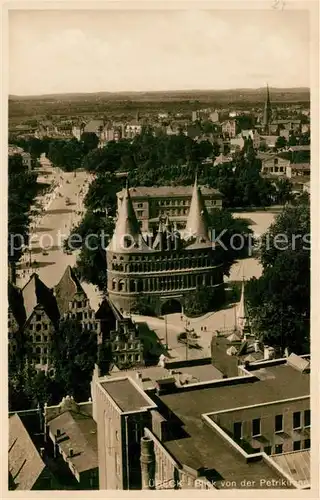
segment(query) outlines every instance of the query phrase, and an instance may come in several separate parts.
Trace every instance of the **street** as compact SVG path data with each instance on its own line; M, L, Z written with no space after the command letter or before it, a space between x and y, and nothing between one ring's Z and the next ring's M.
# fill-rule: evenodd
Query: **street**
M47 158L41 156L41 173L37 182L53 183L57 188L39 200L46 210L33 221L30 227L30 237L31 243L25 252L17 268L18 274L17 285L21 287L28 281L32 272L37 272L41 280L49 287L56 285L61 277L67 265L73 266L76 261L77 251L69 255L63 252L63 240L69 236L71 227L77 224L81 219L83 211L83 201L89 185L89 175L85 172L78 172L75 178L73 172L63 172L53 168ZM66 205L66 197L70 198L70 206Z
M90 182L90 176L85 172L77 172L76 176L71 172L63 172L53 167L48 159L41 157L41 173L38 178L38 182L51 183L54 189L40 200L41 204L46 207L46 211L33 222L30 229L31 243L18 266L17 286L23 287L29 279L32 272L37 272L40 278L48 287L52 287L58 283L68 265L75 266L78 250L69 254L63 252L63 240L69 236L70 229L80 221L84 211L83 201ZM231 305L225 309L208 313L201 317L192 319L186 318L179 313L167 315L166 319L136 315L132 315L132 319L138 323L145 323L149 329L154 331L162 345L166 345L166 336L168 343L168 356L175 360L186 359L187 348L185 344L178 342L177 335L183 332L188 322L188 328L193 328L198 337L197 342L201 348L188 348L188 359L200 358L210 356L210 343L213 333L219 329L230 330L235 326L236 305ZM259 277L263 269L256 258L250 257L234 264L231 269L230 277L225 278L225 282L247 280L254 276ZM237 217L249 218L255 235L260 235L265 232L274 219L275 213L271 212L265 212L233 214ZM101 301L101 294L92 284L82 283L83 287L88 296L92 308L96 311ZM70 205L66 204L66 198L70 198ZM33 264L32 270L29 263Z

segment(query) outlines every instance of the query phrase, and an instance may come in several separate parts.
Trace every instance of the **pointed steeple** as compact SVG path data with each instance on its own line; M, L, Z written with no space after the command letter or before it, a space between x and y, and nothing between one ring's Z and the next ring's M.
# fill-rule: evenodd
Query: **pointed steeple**
M200 188L198 187L197 180L197 174L196 176L193 191L190 208L186 225L186 238L191 239L196 238L197 242L210 242L209 234L208 221L208 215L203 199Z
M126 185L122 202L120 206L114 232L110 243L107 249L115 252L142 251L147 251L148 247L141 234L139 223L136 217L129 191L128 185Z
M246 307L245 302L245 284L244 277L242 283L241 296L240 301L237 307L236 315L237 325L236 325L238 330L240 331L242 335L244 334L248 326L248 319Z
M269 133L269 126L271 121L272 115L272 111L271 106L269 88L267 83L267 94L265 103L264 108L263 121L263 125L266 132Z

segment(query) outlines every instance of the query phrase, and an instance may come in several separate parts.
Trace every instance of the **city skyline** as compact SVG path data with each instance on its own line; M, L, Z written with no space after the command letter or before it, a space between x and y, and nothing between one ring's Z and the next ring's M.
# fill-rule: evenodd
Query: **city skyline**
M97 11L45 11L11 11L9 17L9 94L27 96L70 93L177 91L205 90L253 89L262 88L267 82L271 88L309 87L309 11L287 10L284 23L282 11L243 10L143 11L115 11L111 10Z

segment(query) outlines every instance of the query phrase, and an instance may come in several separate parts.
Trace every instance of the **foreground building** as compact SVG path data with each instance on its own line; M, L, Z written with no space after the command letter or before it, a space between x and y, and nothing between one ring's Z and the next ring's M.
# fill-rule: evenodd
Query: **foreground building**
M218 245L212 242L209 233L209 224L208 213L199 187L196 180L193 190L187 221L184 232L175 230L169 218L161 218L158 222L158 232L151 235L143 236L134 209L129 190L125 190L119 210L115 230L107 251L108 282L107 286L109 298L121 312L129 312L133 311L137 302L143 298L150 301L150 308L159 313L163 313L182 311L185 296L195 291L199 287L205 286L219 294L223 293L223 275L222 260Z
M34 363L36 369L50 371L50 347L52 337L59 328L59 322L64 319L75 319L79 321L84 329L95 331L99 336L100 328L100 321L96 320L94 311L91 307L88 298L72 268L68 265L58 284L52 289L48 288L39 277L37 273L33 273L25 286L21 289L9 282L8 287L9 308L8 313L8 330L9 352L14 355L18 348L21 348L23 343L30 361Z
M203 367L189 366L185 369L201 380L184 379L181 367L166 370L164 366L146 368L94 379L92 383L93 405L93 417L97 422L100 489L265 489L310 488L310 367L309 356L297 356L293 354L287 358L253 362L238 367L238 376L224 379L214 367L206 368L206 376L198 376L196 370Z

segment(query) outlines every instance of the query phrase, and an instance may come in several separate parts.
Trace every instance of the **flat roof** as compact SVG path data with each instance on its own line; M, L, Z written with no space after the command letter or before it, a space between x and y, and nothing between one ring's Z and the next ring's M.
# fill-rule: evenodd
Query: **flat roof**
M205 468L207 477L214 485L217 489L233 489L250 488L248 481L255 481L255 484L251 484L251 488L263 489L266 488L266 483L262 483L261 480L268 481L280 479L284 477L276 470L262 457L256 461L247 463L245 457L225 441L225 440L216 430L211 428L205 423L201 417L195 418L178 415L183 421L183 427L188 436L181 439L169 440L163 443L166 448L180 463L196 470ZM278 488L288 488L288 485L279 484ZM241 482L245 480L245 485Z
M109 380L100 382L102 387L111 397L117 405L123 412L127 412L138 411L146 407L151 407L151 401L138 390L129 378L125 378L119 379L120 378L114 380L110 379Z
M306 396L310 393L309 382L310 378L308 373L303 373L285 364L270 366L266 365L250 372L253 375L257 376L260 380L248 379L241 381L241 376L232 382L226 378L224 383L220 383L216 386L191 388L170 394L163 394L158 396L161 401L180 421L186 436L176 440L174 431L163 444L179 462L197 470L202 468L211 469L216 487L228 487L224 481L236 481L234 488L241 488L241 480L256 480L255 488L265 488L266 484L259 480L272 480L283 477L262 457L256 462L247 463L245 458L216 431L205 422L202 415L206 413L211 413L241 407ZM278 488L289 488L290 484L283 485L279 484Z
M175 409L179 412L183 411L188 415L200 415L200 414L226 410L239 407L268 403L275 401L308 396L310 393L310 373L302 373L286 364L282 364L250 370L250 374L260 379L241 383L241 377L237 377L236 383L231 383L226 379L226 383L208 387L198 387L194 390L183 391L176 393L168 394L160 396L164 403L175 413Z
M183 379L188 379L189 383L205 382L206 381L222 379L222 374L216 367L212 365L211 360L205 363L181 366L171 366L169 362L165 367L158 366L142 367L135 369L125 370L121 370L121 372L111 372L108 376L108 380L112 380L112 378L117 378L120 376L129 377L133 378L138 385L144 390L149 390L155 388L156 381L162 378L170 376L170 370L174 371L174 376Z

